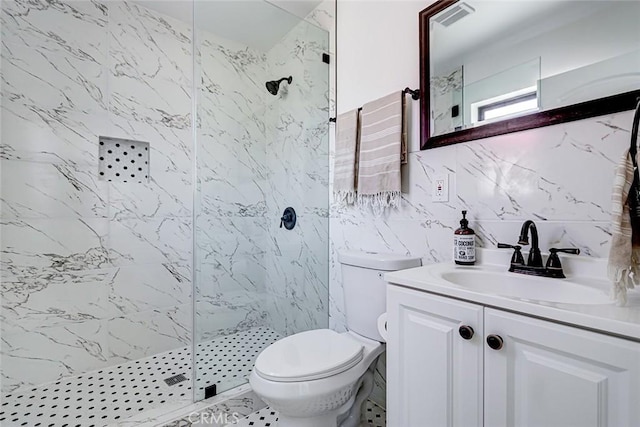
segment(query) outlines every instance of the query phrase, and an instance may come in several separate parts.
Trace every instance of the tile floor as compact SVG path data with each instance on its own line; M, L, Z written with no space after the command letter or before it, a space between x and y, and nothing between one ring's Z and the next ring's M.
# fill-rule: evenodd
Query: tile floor
M256 412L241 420L237 423L232 425L240 427L277 427L278 413L268 407ZM365 407L366 411L362 419L362 426L382 427L386 427L386 411L368 400Z
M192 360L190 347L184 347L153 356L29 389L13 392L2 397L0 408L0 426L5 427L23 426L32 427L98 427L123 420L133 415L162 405L169 402L192 402L191 370ZM267 328L254 328L249 330L199 344L196 351L197 369L197 394L203 393L205 386L215 383L220 384L219 391L244 382L251 370L256 356L265 347L280 338L279 334ZM179 375L183 375L170 385L165 380Z

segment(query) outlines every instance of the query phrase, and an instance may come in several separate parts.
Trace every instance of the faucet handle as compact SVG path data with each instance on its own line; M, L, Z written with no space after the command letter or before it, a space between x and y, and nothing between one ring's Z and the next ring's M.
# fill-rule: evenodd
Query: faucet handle
M561 261L557 254L559 252L577 255L581 252L578 248L550 248L549 251L550 254L547 260L546 267L548 269L562 269Z
M524 258L521 252L521 246L517 245L512 245L503 243L499 243L498 242L497 247L501 249L514 249L514 252L511 259L510 263L513 264L520 264L524 265Z
M551 253L555 253L559 252L577 255L581 254L580 253L580 249L576 248L550 248L549 251Z

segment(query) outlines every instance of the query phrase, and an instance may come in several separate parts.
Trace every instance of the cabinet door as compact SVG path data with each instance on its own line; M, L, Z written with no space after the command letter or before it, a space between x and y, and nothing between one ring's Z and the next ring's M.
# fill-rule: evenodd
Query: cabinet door
M396 286L389 286L387 296L388 325L387 358L387 423L389 427L444 427L448 426L471 427L482 425L483 308L477 305L440 297ZM462 338L459 332L460 325L470 325L474 330L474 336L468 340Z
M571 327L491 309L485 309L485 333L500 335L504 343L500 350L494 350L485 345L485 426L550 427L608 427L640 426L640 343L633 342Z

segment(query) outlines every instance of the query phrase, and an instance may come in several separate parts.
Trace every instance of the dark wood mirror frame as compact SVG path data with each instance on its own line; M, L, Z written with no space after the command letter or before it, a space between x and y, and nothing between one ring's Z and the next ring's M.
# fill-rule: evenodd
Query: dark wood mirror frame
M439 0L419 13L420 75L420 83L421 95L420 102L421 150L429 149L530 129L620 112L634 109L640 96L640 90L632 91L576 104L531 114L436 136L430 136L430 85L429 38L429 18L460 0Z

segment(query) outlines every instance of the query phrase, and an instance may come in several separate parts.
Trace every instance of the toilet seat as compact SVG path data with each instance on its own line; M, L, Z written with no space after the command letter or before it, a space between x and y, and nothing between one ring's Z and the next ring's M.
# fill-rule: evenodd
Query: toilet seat
M268 380L276 382L293 382L315 380L325 378L336 375L349 369L358 364L363 358L363 347L362 343L329 329L318 329L291 335L272 344L260 353L255 363L254 370L260 376Z

